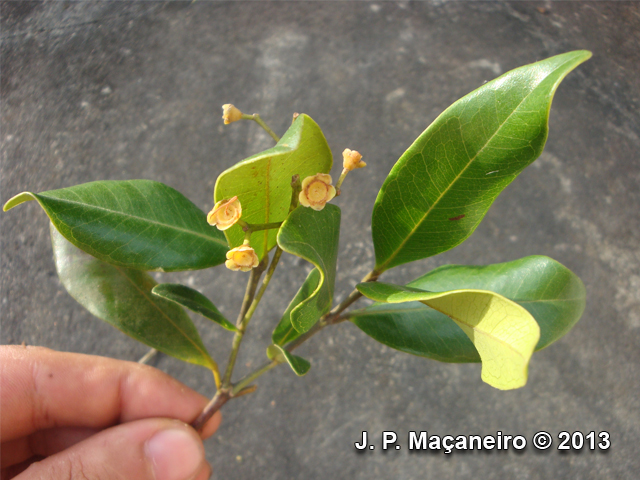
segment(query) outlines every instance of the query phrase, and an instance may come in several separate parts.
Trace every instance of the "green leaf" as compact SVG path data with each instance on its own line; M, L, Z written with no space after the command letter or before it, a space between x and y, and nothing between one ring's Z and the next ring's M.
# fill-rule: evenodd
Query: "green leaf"
M334 205L328 204L320 211L300 206L294 210L280 228L277 237L278 244L284 251L302 258L312 263L319 270L320 278L314 292L290 310L290 322L294 329L300 333L308 331L322 315L329 311L333 298L338 250L340 221L341 215L340 209Z
M482 361L482 380L496 388L505 390L519 388L526 384L528 363L540 336L539 326L528 311L509 299L490 291L462 289L445 292L428 292L414 288L381 283L361 283L356 288L366 296L376 301L391 303L399 303L419 301L448 316L458 325L471 340L477 349Z
M186 286L179 284L165 284L156 285L151 291L155 295L182 306L215 322L224 328L230 331L236 332L237 328L223 316L211 301L205 296L199 292Z
M143 270L174 271L208 268L223 263L228 249L224 234L206 223L206 215L178 191L161 183L147 180L131 180L127 181L97 181L67 188L39 193L24 192L10 199L4 206L5 211L28 200L37 200L59 232L69 241L80 249L105 262L115 265Z
M536 347L536 351L546 347L566 334L580 318L584 310L586 293L582 282L574 273L553 259L543 256L530 256L514 261L484 266L444 265L411 282L406 286L428 291L445 291L457 289L471 289L490 290L518 303L532 314L540 327L540 338ZM350 312L351 320L364 332L378 341L398 350L446 362L479 362L480 358L471 341L448 317L419 302L409 302L401 304L380 304Z
M474 345L464 332L447 316L419 302L408 302L397 304L375 304L366 308L349 312L350 320L365 333L377 341L397 350L407 353L449 363L467 363L480 362L480 358Z
M283 221L288 214L291 201L291 180L293 175L298 174L301 180L316 173L328 173L332 166L332 155L324 136L318 125L307 115L302 114L298 116L276 146L246 159L225 171L218 177L215 188L214 202L233 197L238 195L242 208L242 219L251 224L260 224ZM261 260L276 243L277 229L254 232L251 237L251 245ZM244 239L244 233L238 224L224 231L232 248L241 245Z
M278 325L272 334L272 341L277 345L284 345L298 338L302 333L298 332L293 326L291 322L291 314L292 310L305 301L316 291L321 280L321 275L318 269L314 268L309 274L292 301L291 301ZM319 318L323 313L318 312L317 317Z
M203 366L212 370L217 379L218 371L216 363L208 354L195 327L183 309L173 303L154 296L151 292L156 283L147 273L140 271L107 264L81 251L65 239L51 224L51 232L55 263L61 282L72 297L97 317L112 325L131 337L149 346L181 360Z
M572 69L592 56L589 51L573 51L513 70L486 84L456 102L441 114L420 136L399 159L382 186L373 209L372 232L376 256L376 271L381 272L398 265L438 254L457 246L472 234L497 196L520 172L540 155L547 139L549 112L554 93L562 80Z
M301 357L292 354L280 345L272 345L267 348L267 355L269 359L282 363L286 361L297 376L304 376L309 370L311 366L309 361Z

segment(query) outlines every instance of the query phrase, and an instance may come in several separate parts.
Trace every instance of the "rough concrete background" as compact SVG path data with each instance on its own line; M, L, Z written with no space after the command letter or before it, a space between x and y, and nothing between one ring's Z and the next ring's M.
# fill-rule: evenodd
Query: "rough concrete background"
M232 3L2 2L2 180L2 202L24 190L43 191L99 179L151 178L176 187L207 212L217 174L241 159L272 145L270 138L253 124L222 125L220 105L231 102L248 112L258 112L279 132L284 132L293 112L307 112L321 125L338 161L345 146L362 151L369 166L349 176L346 194L336 202L344 210L338 290L344 296L371 266L370 213L377 191L396 159L421 131L449 104L483 83L512 68L573 49L590 49L595 56L564 80L552 107L550 136L543 156L502 193L475 234L463 245L437 257L394 269L383 277L388 281L407 281L444 263L488 264L535 254L550 255L576 272L585 282L589 298L584 316L571 333L533 358L527 387L503 393L480 382L480 365L449 365L405 355L375 343L350 324L343 324L316 337L300 351L314 363L311 372L300 380L284 367L260 379L257 393L226 405L220 432L206 444L215 478L314 479L425 478L540 479L544 478L631 479L640 471L640 164L640 7L637 3L610 2L482 3L436 2L238 2ZM24 343L135 360L147 349L91 316L71 299L58 282L52 261L46 216L34 202L0 216L2 227L2 343ZM609 451L560 454L555 449L540 454L529 445L525 452L409 454L406 450L357 454L353 446L365 429L378 439L382 430L396 430L404 444L408 430L426 430L435 434L524 434L529 440L536 431L608 431L613 442ZM240 370L261 364L272 327L306 274L307 265L287 256L270 289L273 296L262 303L241 353ZM163 276L168 280L185 282L210 296L224 313L235 319L246 276L220 269ZM156 365L208 396L213 392L210 373L163 356ZM229 334L195 318L205 342L219 362L227 358Z

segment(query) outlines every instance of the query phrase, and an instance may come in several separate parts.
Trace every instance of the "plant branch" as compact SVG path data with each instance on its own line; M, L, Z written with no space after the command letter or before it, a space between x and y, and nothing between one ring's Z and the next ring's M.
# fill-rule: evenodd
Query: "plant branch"
M192 425L197 430L203 426L209 418L229 400L244 393L243 391L251 383L264 374L281 363L274 361L265 362L265 363L230 387L230 388L216 394L210 403L198 418ZM311 329L286 346L287 351L291 352L327 326L337 324L347 319L340 314L362 296L356 289L349 296L333 309L319 320ZM362 282L371 282L376 281L380 273L373 271L362 279ZM267 283L267 279L269 272L263 281L263 287ZM259 297L255 298L259 301Z
M277 247L270 265L260 288L252 300L249 307L246 312L238 321L237 326L238 330L235 334L232 345L232 349L226 369L221 388L226 391L231 385L231 378L239 350L241 344L248 325L272 277L278 262L282 253L281 247ZM257 268L252 270L252 273L257 270ZM256 276L260 277L261 272Z
M277 246L272 260L268 270L264 278L261 286L246 314L244 320L244 327L245 329L252 317L274 273L283 251L279 246Z
M349 296L320 319L312 328L290 343L285 347L290 353L327 326L336 324L346 320L348 317L341 316L341 313L363 296L361 293L354 289ZM251 382L281 363L275 361L271 361L262 365L232 386L232 396ZM380 274L378 272L372 271L362 279L361 283L377 281Z
M272 261L264 278L260 289L256 295L257 284L265 266L262 262L258 268L252 270L239 316L236 325L238 329L233 340L232 349L221 387L200 415L191 425L199 431L204 425L229 399L252 392L254 389L247 387L251 382L280 363L273 361L265 364L253 372L245 376L237 384L231 384L231 379L236 360L243 337L249 323L275 271L283 250L278 246L275 251ZM291 180L292 194L289 214L298 206L298 199L301 186L299 175L294 175ZM308 332L300 337L305 340L325 326L324 324L316 330L315 326ZM292 350L298 345L288 347ZM284 222L279 222L278 227Z
M221 385L222 390L229 387L229 386L238 351L244 332L242 326L244 318L248 310L254 299L260 277L265 268L266 264L262 263L259 266L251 270L250 277L248 281L243 301L236 323L238 330L235 334L233 339L232 348Z
M279 364L280 363L275 361L267 362L257 369L244 377L233 386L231 392L231 397L235 397L248 385L256 379Z
M247 284L245 295L243 301L238 317L236 321L236 326L240 327L241 323L255 296L255 292L256 292L261 275L264 271L267 265L263 263L256 268L251 271L249 280Z
M196 431L200 432L206 423L231 397L228 392L224 391L218 391L209 403L203 410L199 415L191 424L191 425Z

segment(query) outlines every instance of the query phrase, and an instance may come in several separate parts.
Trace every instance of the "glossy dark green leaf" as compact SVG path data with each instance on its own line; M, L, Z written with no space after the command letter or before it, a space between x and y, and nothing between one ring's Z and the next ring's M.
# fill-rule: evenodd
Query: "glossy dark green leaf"
M471 341L458 326L447 316L419 302L408 302L399 304L378 303L366 308L349 312L350 320L365 333L377 341L397 350L407 353L449 363L469 363L480 362L480 357Z
M199 292L189 287L179 284L165 284L156 285L152 290L153 294L180 305L213 321L230 331L237 331L237 328L223 316L211 301L205 296Z
M277 240L278 244L284 251L300 257L312 263L319 270L320 278L314 291L305 299L291 309L290 314L290 323L296 331L303 333L310 329L323 314L329 311L333 297L338 249L340 220L341 216L340 209L334 205L328 204L320 211L300 206L291 213L278 232Z
M540 338L535 350L542 349L565 335L579 319L585 307L585 291L583 283L574 273L553 259L543 256L530 256L515 261L485 266L444 265L411 282L406 286L429 291L445 291L459 288L490 290L514 301L528 310L540 325ZM445 362L479 362L480 358L468 337L446 316L419 302L411 302L402 304L378 304L351 313L352 322L373 338L395 349Z
M497 196L520 172L540 155L547 139L549 111L554 94L562 79L572 70L592 55L586 51L573 51L513 70L486 84L456 102L441 114L420 136L399 159L382 186L373 209L372 232L376 256L376 271L380 272L401 264L435 255L455 247L471 235Z
M294 355L281 346L277 345L272 345L267 348L267 355L269 359L274 360L280 363L287 362L296 375L301 376L305 375L311 367L311 365L309 361L301 357Z
M214 202L237 196L241 203L243 220L252 224L261 224L282 221L288 214L291 201L291 180L293 175L298 174L301 180L316 173L328 173L332 166L332 156L331 151L319 126L308 115L300 114L275 147L249 157L222 173L217 179L214 196ZM250 243L261 260L271 248L276 245L276 229L253 232ZM232 248L241 245L244 239L244 233L240 226L236 225L224 231Z
M205 214L179 192L161 183L147 180L131 180L127 181L98 181L67 188L39 193L24 192L10 199L4 206L5 211L25 201L37 200L60 233L75 246L97 258L110 264L143 270L174 271L200 269L215 266L224 262L228 246L222 233L207 223Z
M371 282L357 285L357 289L368 298L388 303L400 303L419 301L448 316L464 331L478 351L482 362L482 380L494 387L505 390L519 388L526 384L528 372L528 364L540 336L540 329L532 315L525 309L516 303L496 293L484 290L461 289L441 292L430 292L411 287Z
M309 274L292 301L291 301L278 325L272 334L272 341L277 345L284 345L298 338L302 333L298 332L293 326L291 322L291 311L312 295L316 290L321 280L320 271L315 267ZM324 313L317 312L318 318Z
M52 225L51 232L55 263L61 282L72 297L97 317L112 325L131 337L164 353L184 361L204 366L212 370L217 379L218 373L217 365L207 352L195 327L183 309L171 302L155 296L150 292L156 283L147 273L137 270L123 268L105 263L81 251L65 239Z

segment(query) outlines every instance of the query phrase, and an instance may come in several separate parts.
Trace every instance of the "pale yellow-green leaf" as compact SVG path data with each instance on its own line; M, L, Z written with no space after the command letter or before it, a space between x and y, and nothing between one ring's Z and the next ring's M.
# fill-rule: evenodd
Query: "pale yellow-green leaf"
M468 289L443 292L429 292L413 288L380 283L365 283L357 286L358 290L369 298L380 302L397 303L419 301L448 316L461 328L470 339L478 351L482 362L482 380L496 388L505 390L519 388L526 384L528 364L540 336L539 325L528 311L514 302L494 292Z

